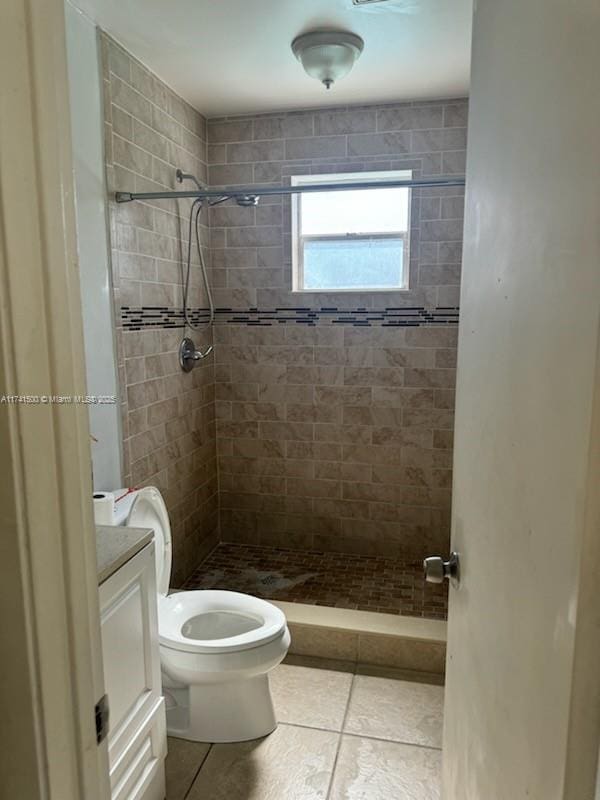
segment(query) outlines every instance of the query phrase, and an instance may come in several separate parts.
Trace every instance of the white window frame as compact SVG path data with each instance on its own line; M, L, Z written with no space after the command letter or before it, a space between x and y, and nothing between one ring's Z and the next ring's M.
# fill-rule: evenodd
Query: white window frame
M404 242L401 285L394 287L336 287L317 289L304 289L304 240L339 240L343 236L334 234L301 235L301 215L302 211L301 194L293 194L291 210L292 230L292 289L293 293L312 294L355 293L373 293L409 291L410 238L412 190L408 188L408 205L407 230L394 232L377 232L346 234L347 239L367 239L403 238ZM412 180L413 175L412 170L386 170L378 171L304 175L291 176L291 186L299 186L326 183L340 184L379 181L383 183L401 180Z

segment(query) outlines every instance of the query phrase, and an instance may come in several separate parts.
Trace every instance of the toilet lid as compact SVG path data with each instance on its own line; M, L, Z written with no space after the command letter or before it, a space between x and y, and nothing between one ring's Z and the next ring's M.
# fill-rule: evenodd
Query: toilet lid
M159 595L167 595L169 587L172 557L172 543L169 519L167 510L160 492L154 487L146 487L138 490L126 523L128 527L145 528L153 528L155 546L157 591Z

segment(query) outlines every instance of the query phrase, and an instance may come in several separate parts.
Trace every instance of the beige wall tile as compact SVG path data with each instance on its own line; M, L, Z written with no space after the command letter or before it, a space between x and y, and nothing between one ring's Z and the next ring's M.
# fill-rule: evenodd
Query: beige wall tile
M442 127L443 123L443 106L438 105L389 107L378 110L377 115L377 131L400 130L411 130L430 129Z
M312 159L321 159L333 157L342 157L346 155L347 147L347 141L345 136L318 136L316 137L295 138L285 139L285 158L289 160Z
M402 131L377 134L352 134L348 136L348 156L357 156L392 155L396 156L410 152L411 146L411 134L407 132Z
M208 170L209 182L211 186L242 185L250 185L253 181L253 169L251 164L226 164L222 165L211 165Z
M251 119L236 121L222 121L213 120L208 122L208 139L211 144L217 143L240 142L252 139L253 135L253 120ZM259 137L262 138L272 138L270 137Z
M206 393L205 370L184 378L178 367L176 349L180 336L151 330L124 333L119 355L121 390L127 423L124 427L125 482L131 485L154 483L162 490L172 520L175 560L173 574L174 585L186 577L216 540L216 441L206 421L214 417L214 401L210 392ZM113 123L114 134L106 146L107 170L120 190L156 186L155 179L170 187L174 181L174 167L190 165L200 178L205 170L204 121L143 66L103 34L103 52L108 55L109 64L105 108L106 120ZM118 280L120 304L136 307L143 305L175 307L180 304L178 264L185 219L178 218L174 207L156 208L140 203L118 205L110 203L114 272ZM201 416L189 418L192 409ZM128 176L134 176L135 188Z
M340 134L374 132L376 129L376 115L377 113L375 109L366 109L362 110L340 111L329 111L316 113L314 116L315 135L319 136L331 134Z

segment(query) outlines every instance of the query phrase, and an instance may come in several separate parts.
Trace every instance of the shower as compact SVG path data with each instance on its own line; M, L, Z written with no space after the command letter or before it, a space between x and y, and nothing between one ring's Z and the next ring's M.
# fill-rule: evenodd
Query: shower
M183 272L183 262L181 266L183 293L183 314L185 325L193 331L202 331L210 328L214 322L214 304L213 300L200 240L199 219L204 200L197 198L191 204L188 228L188 243L185 276ZM194 238L200 264L203 281L209 305L209 321L198 324L192 323L188 307L193 239ZM180 345L179 354L180 367L186 372L191 371L197 361L204 359L213 351L213 345L209 345L205 350L197 350L193 341L190 337L184 337ZM185 180L192 180L201 192L205 189L194 175L183 173L179 168L176 172L176 180L181 183ZM211 203L207 200L208 205L214 205L217 201Z
M349 181L343 184L317 183L298 185L266 186L237 186L224 190L206 188L193 174L183 173L181 169L176 170L176 180L180 183L190 179L196 186L195 190L138 193L119 191L115 192L116 203L126 203L138 200L171 199L175 200L189 198L193 200L190 210L188 233L188 245L185 276L182 269L183 299L183 314L185 325L193 331L206 330L213 325L215 317L214 305L200 242L199 217L204 204L211 207L233 199L241 207L256 207L262 195L273 196L318 192L363 190L373 188L418 188L465 187L464 176L406 178L395 180ZM195 325L191 320L188 306L193 240L194 236L209 306L209 321ZM188 372L192 370L196 362L205 358L214 350L211 344L204 351L197 350L192 339L186 336L181 342L179 350L179 363L183 371Z
M185 325L193 331L200 331L208 329L213 325L215 316L214 305L200 240L199 219L204 203L209 207L217 205L231 198L225 194L211 199L207 197L196 197L191 205L188 229L188 243L185 276L182 269L183 301L183 314ZM203 281L209 305L209 317L208 322L197 324L193 323L190 317L188 306L191 267L192 245L192 238L194 238L202 273ZM186 372L191 371L197 361L204 359L213 351L213 346L209 345L204 351L197 350L192 339L184 336L180 345L179 354L180 367ZM199 192L205 192L208 188L200 183L195 175L176 169L176 179L179 184L188 179L194 182ZM237 204L242 207L252 207L258 204L259 196L255 194L240 194L235 197Z

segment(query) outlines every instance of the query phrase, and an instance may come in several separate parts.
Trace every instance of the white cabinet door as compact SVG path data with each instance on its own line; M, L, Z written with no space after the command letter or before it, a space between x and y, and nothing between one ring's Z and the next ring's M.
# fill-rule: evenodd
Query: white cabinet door
M597 593L600 580L600 371L597 359L600 310L600 162L597 143L600 120L597 79L600 69L600 7L597 0L499 0L477 0L475 6L456 413L452 546L461 553L461 586L450 590L442 797L448 800L588 800L593 797L600 725L599 671L600 607Z
M111 790L113 800L154 800L164 795L164 758L166 754L166 731L164 701L161 695L161 684L157 616L154 558L154 543L146 547L100 586L101 626L105 680L110 712L108 743Z

